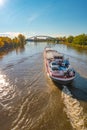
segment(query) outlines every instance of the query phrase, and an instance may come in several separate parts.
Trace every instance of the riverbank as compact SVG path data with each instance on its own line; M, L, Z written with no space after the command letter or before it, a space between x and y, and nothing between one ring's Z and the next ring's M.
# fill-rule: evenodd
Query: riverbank
M80 48L87 49L87 45L79 45L71 44L70 46L76 47Z
M21 47L23 48L26 43L25 38L25 36L21 34L19 34L18 37L16 37L12 39L8 37L0 37L0 52L5 52L16 48Z
M74 36L70 36L64 39L66 40L64 42L68 44L69 46L76 47L80 48L87 49L87 34L79 34L81 35Z
M62 44L66 45L70 47L76 48L80 49L78 48L83 49L87 49L87 45L82 45L71 43L61 41L56 44Z
M68 46L78 48L83 49L87 49L87 45L82 45L70 43L63 43L66 44Z

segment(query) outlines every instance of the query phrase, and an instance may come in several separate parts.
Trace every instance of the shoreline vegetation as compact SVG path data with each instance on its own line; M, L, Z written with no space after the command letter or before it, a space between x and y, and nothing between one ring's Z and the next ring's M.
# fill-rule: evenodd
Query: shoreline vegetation
M66 38L66 37L61 38L61 41L63 41L63 43L69 46L80 48L85 49L87 49L87 34L79 34L81 35L74 36L70 36Z
M72 35L68 37L63 36L65 37L57 37L53 38L41 39L35 37L35 39L26 39L26 41L35 42L46 42L51 43L49 42L53 43L57 43L56 44L60 43L65 44L68 46L77 47L78 48L87 49L87 34L79 34L81 35L73 36Z
M24 46L26 43L25 36L21 34L19 34L18 37L16 37L12 39L8 37L4 37L0 36L0 52L4 52L8 51L12 49L15 49L19 47L24 47Z
M75 47L83 49L87 49L87 34L83 34L75 36L63 37L57 37L53 39L44 39L46 40L42 39L40 39L32 40L35 42L45 42L43 41L59 44L57 43L62 43L67 45L68 46ZM19 33L18 37L16 37L12 39L8 37L1 37L0 35L0 52L5 52L10 50L15 49L19 47L24 47L24 45L25 45L27 41L24 35L20 34Z

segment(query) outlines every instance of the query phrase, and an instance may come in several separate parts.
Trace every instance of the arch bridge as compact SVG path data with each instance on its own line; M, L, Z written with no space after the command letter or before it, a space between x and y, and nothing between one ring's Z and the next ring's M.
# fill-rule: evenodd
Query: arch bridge
M51 40L55 40L56 38L50 36L42 35L35 35L37 36L33 36L26 39L28 41L44 41Z

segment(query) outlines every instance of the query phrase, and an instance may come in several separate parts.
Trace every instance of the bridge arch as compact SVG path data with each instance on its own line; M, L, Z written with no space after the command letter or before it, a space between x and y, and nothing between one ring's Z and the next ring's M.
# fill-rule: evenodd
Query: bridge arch
M29 40L33 40L31 41L35 40L33 41L38 40L46 40L51 39L49 40L56 39L54 37L43 35L34 35L36 36L32 36L26 39Z

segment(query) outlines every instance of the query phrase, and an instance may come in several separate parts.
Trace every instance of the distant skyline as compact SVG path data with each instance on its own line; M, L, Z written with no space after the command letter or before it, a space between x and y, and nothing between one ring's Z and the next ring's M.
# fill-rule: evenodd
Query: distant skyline
M57 36L61 36L78 35L83 33L87 34L87 0L46 0L0 0L0 35L3 34L15 35L19 33L22 33L28 36L41 35Z

